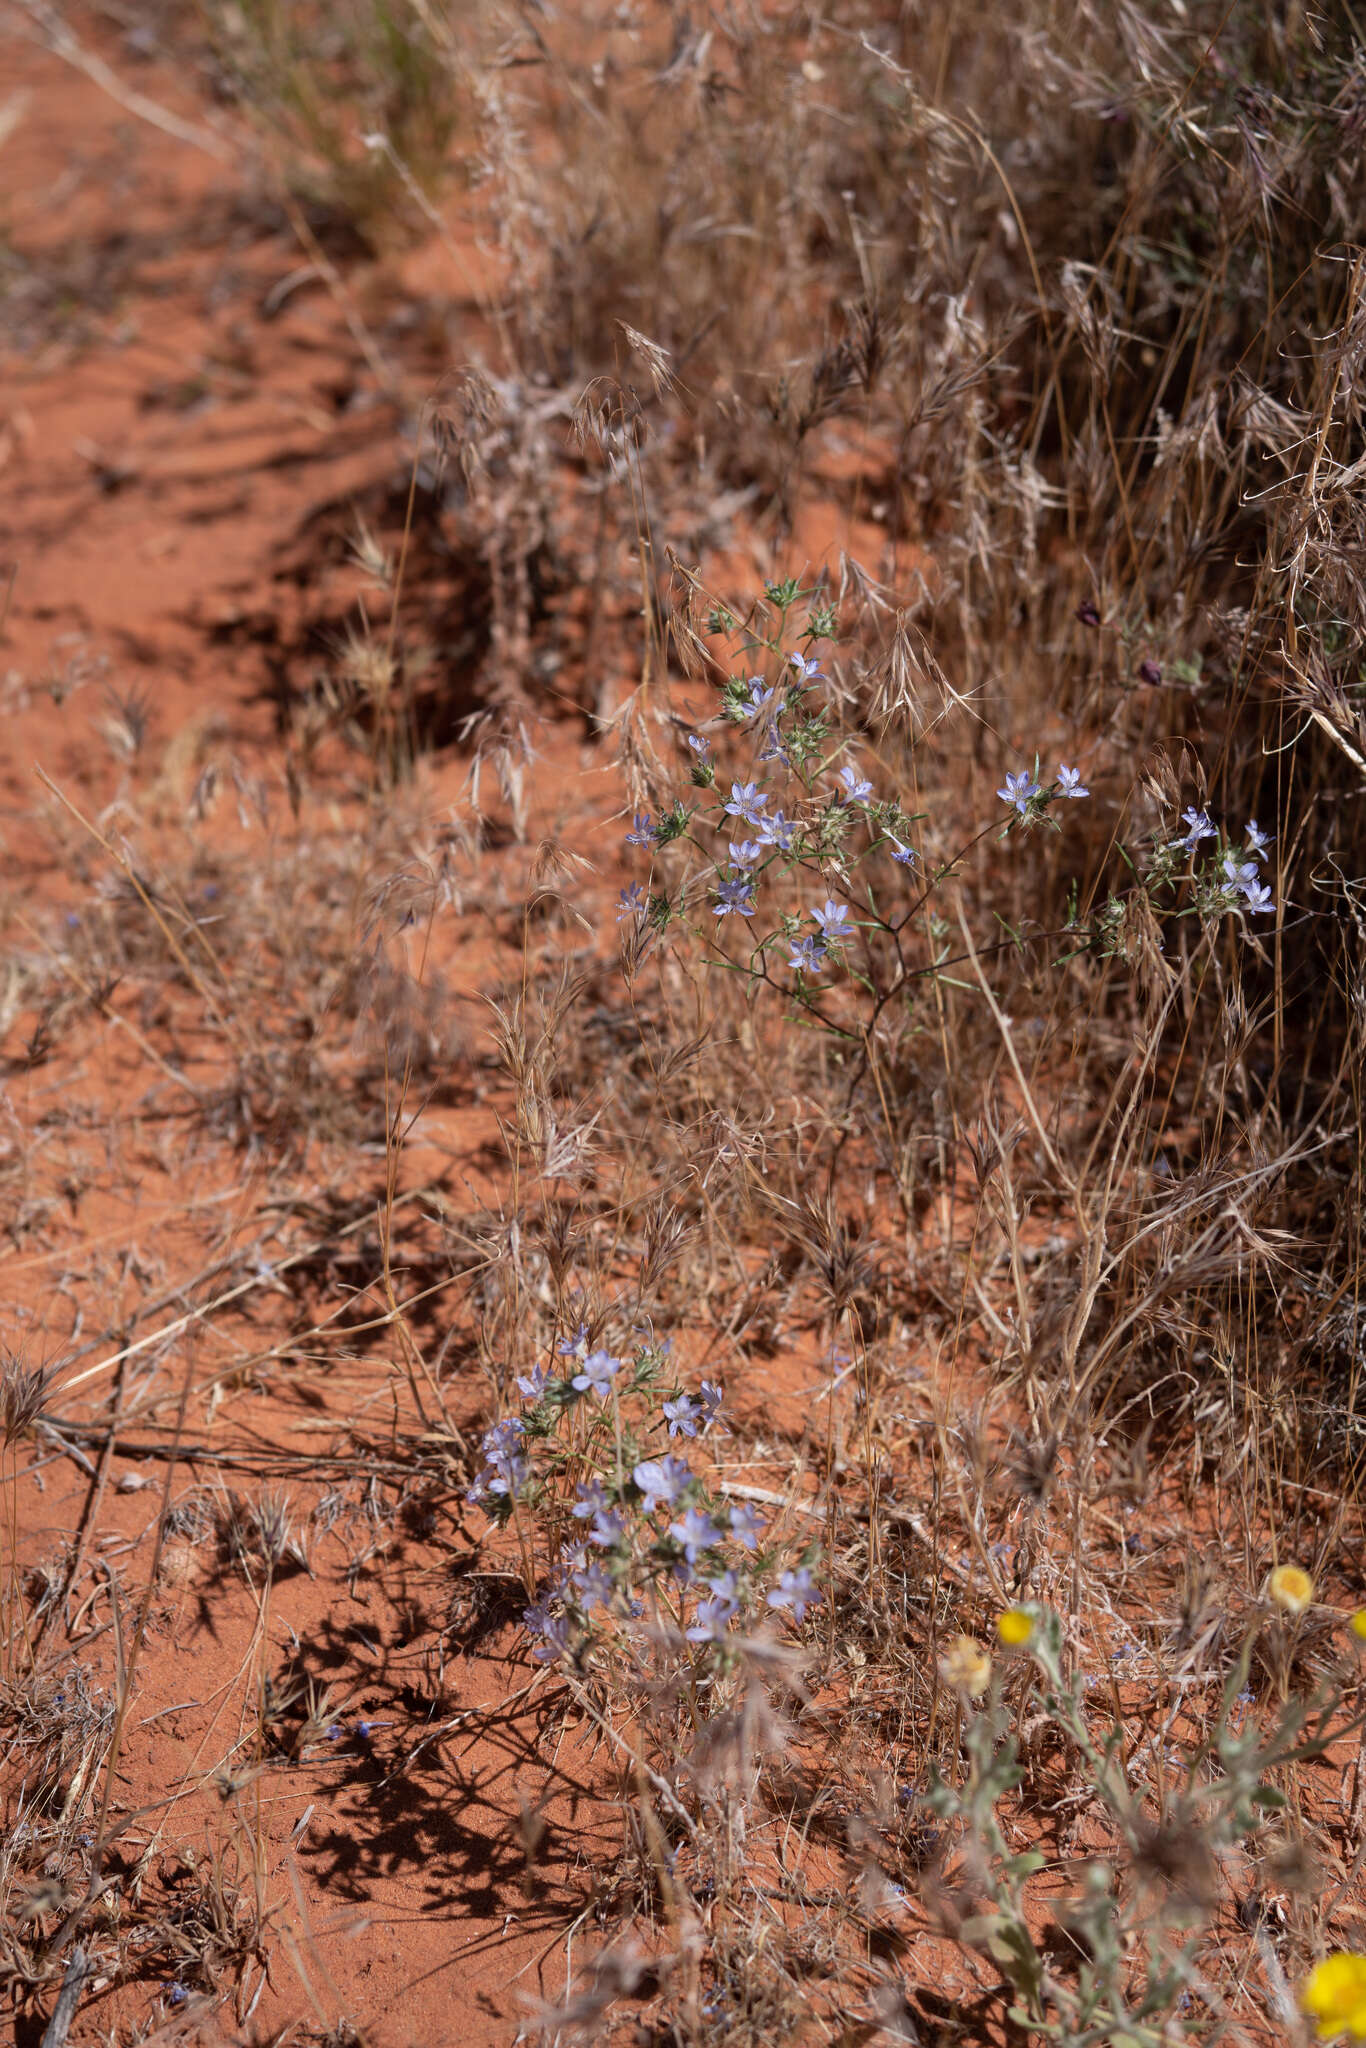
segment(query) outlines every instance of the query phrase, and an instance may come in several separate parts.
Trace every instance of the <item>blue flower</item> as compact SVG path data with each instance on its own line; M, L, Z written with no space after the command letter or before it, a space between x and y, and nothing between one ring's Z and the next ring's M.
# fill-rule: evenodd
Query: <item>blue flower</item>
M810 975L821 973L826 957L826 947L819 938L809 935L791 941L791 951L788 964L793 970Z
M784 1572L781 1576L778 1588L769 1592L766 1596L768 1605L776 1609L790 1608L794 1621L799 1623L803 1620L808 1608L820 1602L824 1596L815 1587L809 1570L804 1566L797 1570Z
M724 1397L721 1385L704 1379L700 1383L701 1410L708 1425L715 1421L720 1413Z
M615 1591L615 1584L610 1574L600 1564L594 1563L573 1574L571 1583L577 1595L580 1606L587 1612L592 1612L596 1607L609 1607Z
M648 813L636 813L633 822L634 829L626 835L626 843L641 846L652 846L655 842L655 833Z
M620 923L626 918L643 914L647 906L647 900L643 885L638 882L634 882L621 890L618 899L618 913L616 921Z
M1216 829L1206 812L1191 807L1182 813L1182 821L1188 828L1186 837L1173 843L1193 852L1203 839L1217 837Z
M1003 802L1013 806L1022 817L1027 815L1031 802L1041 794L1041 785L1034 781L1027 771L1022 770L1016 775L1007 775L1005 786L997 791L997 795Z
M602 1400L610 1389L612 1380L621 1367L621 1361L611 1355L602 1347L590 1353L584 1360L581 1372L573 1377L572 1384L575 1389L584 1392L592 1391Z
M524 1610L524 1620L529 1633L541 1639L532 1653L536 1662L552 1662L567 1651L569 1644L569 1623L563 1616L550 1615L545 1601Z
M827 945L838 944L852 937L851 912L847 906L828 898L823 907L812 909L811 916L820 929L822 937Z
M670 1438L680 1433L690 1438L697 1435L697 1419L702 1412L686 1392L673 1400L664 1403L662 1412L667 1421Z
M739 1606L737 1581L734 1572L729 1571L707 1582L712 1590L712 1597L699 1602L695 1624L686 1631L687 1639L694 1642L716 1641L722 1639Z
M1257 857L1263 856L1272 842L1272 837L1259 828L1256 819L1248 820L1245 830L1245 836L1248 848Z
M744 785L733 781L731 799L724 807L724 814L741 818L749 825L757 829L763 824L763 814L768 802L767 794L759 791L757 784L752 781Z
M747 1549L753 1552L757 1547L758 1539L764 1527L763 1521L750 1504L744 1503L730 1507L730 1536Z
M805 658L800 652L794 651L788 656L789 664L795 671L800 682L804 684L817 680L827 680L817 658Z
M711 742L706 736L695 734L689 734L687 743L690 749L700 757L704 759L710 755L711 749Z
M737 867L746 868L754 866L760 858L763 850L762 844L758 841L746 839L739 842L728 842L728 849L732 864Z
M783 744L778 727L774 724L769 726L766 732L757 757L761 764L776 760L790 766L789 756Z
M765 687L764 677L756 676L748 680L747 689L751 713L759 713L766 709L773 701L776 695L776 686ZM784 707L782 700L777 703L775 715L780 714Z
M669 1533L682 1546L687 1564L695 1565L699 1557L722 1541L725 1532L704 1512L696 1508L689 1508L683 1517L670 1525Z
M1255 861L1240 863L1235 854L1229 853L1223 859L1223 870L1227 884L1232 889L1245 890L1249 885L1258 886L1260 882L1259 871Z
M891 858L900 865L913 866L917 864L918 857L914 850L903 844L889 833L888 838L891 848Z
M633 1468L632 1479L644 1496L643 1506L646 1513L651 1514L661 1505L672 1507L693 1476L686 1461L670 1455L660 1459L644 1460Z
M719 880L714 915L719 919L735 913L749 918L755 915L752 878L747 875L741 877Z
M851 764L846 763L839 773L839 779L843 787L840 800L852 803L864 802L874 794L872 782L859 776L857 769Z
M561 1339L557 1346L557 1354L564 1357L583 1356L587 1353L589 1338L589 1329L587 1323L581 1321L576 1327L573 1333Z
M1080 783L1080 770L1059 764L1057 777L1059 794L1065 798L1079 799L1088 797L1090 793L1088 788Z
M1248 908L1255 913L1274 911L1275 907L1269 886L1260 884L1246 884L1242 889Z
M786 819L783 811L779 810L763 819L760 834L761 845L776 846L783 851L790 851L796 830L794 823Z
M597 1483L588 1484L581 1482L576 1487L577 1501L571 1511L575 1519L586 1520L594 1517L607 1508L607 1499L602 1487Z
M604 1548L612 1548L624 1534L625 1526L623 1518L615 1511L603 1508L595 1514L589 1530L590 1541Z
M529 1375L521 1375L517 1377L516 1384L519 1390L527 1400L538 1401L543 1395L547 1381L546 1367L537 1364Z

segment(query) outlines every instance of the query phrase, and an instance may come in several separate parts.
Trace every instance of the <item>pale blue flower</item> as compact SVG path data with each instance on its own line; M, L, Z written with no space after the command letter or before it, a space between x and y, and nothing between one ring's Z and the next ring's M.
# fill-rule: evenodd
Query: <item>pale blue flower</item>
M1243 894L1249 910L1257 913L1274 911L1275 907L1270 888L1262 884L1255 883L1243 885Z
M697 1435L697 1420L702 1412L689 1394L684 1392L675 1399L664 1403L662 1411L668 1425L668 1432L671 1437L681 1433L690 1438Z
M791 850L796 828L792 821L788 821L782 811L778 810L761 822L760 839L763 845L777 846L782 851Z
M802 683L808 683L817 680L826 680L817 658L805 658L800 652L794 651L788 657L789 664L797 674L798 680Z
M1259 870L1254 859L1240 864L1235 854L1229 853L1224 858L1222 865L1227 884L1230 888L1244 890L1250 885L1257 886L1260 880Z
M1203 839L1217 837L1216 828L1206 812L1190 807L1182 813L1182 821L1188 828L1185 838L1172 843L1194 851Z
M595 1515L589 1529L590 1542L605 1548L611 1548L619 1541L625 1531L625 1521L615 1510L601 1509Z
M788 964L794 970L810 976L821 972L827 956L825 946L819 938L809 935L791 941L791 951Z
M850 763L846 763L839 772L839 780L843 786L840 797L841 801L856 803L864 802L873 795L873 786L871 781L861 777L857 769Z
M644 1460L633 1467L632 1478L644 1496L644 1513L651 1514L661 1505L672 1507L692 1478L691 1470L685 1460L668 1455L659 1459Z
M1272 837L1260 829L1255 819L1250 819L1246 825L1245 836L1248 848L1256 857L1263 857L1272 842Z
M594 1563L575 1573L571 1582L581 1607L587 1612L591 1612L596 1608L610 1606L615 1590L615 1583L610 1574L600 1564Z
M737 878L720 880L718 884L714 914L718 919L734 914L751 918L755 913L755 904L753 896L754 881L748 874Z
M783 745L779 728L775 724L769 726L766 732L757 757L761 764L776 760L790 766L789 754Z
M708 1424L714 1422L719 1416L724 1397L721 1385L704 1379L700 1382L700 1394L701 1410Z
M586 1520L595 1516L607 1507L607 1498L600 1484L595 1482L591 1484L581 1482L576 1485L577 1500L571 1511L575 1519Z
M632 831L626 834L626 843L641 846L652 846L655 842L655 833L648 813L636 813L634 817Z
M1041 794L1041 787L1031 776L1028 771L1023 770L1014 775L1007 774L1005 786L996 792L1002 801L1014 807L1021 816L1027 816L1031 802Z
M516 1383L519 1390L528 1401L539 1401L543 1394L548 1380L545 1367L537 1364L529 1375L518 1376Z
M917 864L918 857L914 850L905 845L889 833L888 838L891 848L891 858L900 865L913 866Z
M711 742L705 735L689 734L687 743L690 749L703 759L707 758L711 751Z
M730 1536L747 1549L753 1552L757 1547L757 1543L765 1525L752 1506L746 1502L730 1507Z
M586 1322L580 1321L572 1333L565 1336L557 1345L557 1354L564 1357L585 1356L589 1346L589 1328Z
M750 868L758 862L763 852L763 845L758 841L746 839L739 842L727 842L732 865L742 868Z
M695 1624L686 1631L687 1639L694 1642L717 1641L722 1639L739 1608L738 1589L735 1573L728 1571L719 1577L706 1581L712 1590L712 1597L700 1601L697 1608Z
M820 1602L824 1596L815 1587L810 1571L804 1566L797 1570L784 1572L781 1576L778 1588L769 1592L766 1597L768 1605L776 1609L789 1608L794 1620L799 1623L803 1620L808 1608Z
M647 906L647 900L643 885L638 882L634 882L621 890L618 899L618 912L616 921L620 923L626 918L643 914Z
M742 818L746 824L757 829L763 825L763 814L768 802L767 794L759 790L756 782L743 783L732 782L731 800L724 805L725 814Z
M812 909L811 916L820 929L822 937L827 945L838 944L852 937L851 912L847 906L828 898L823 907Z
M1080 770L1059 764L1057 777L1059 793L1063 798L1079 799L1088 797L1090 793L1088 788L1080 783Z
M696 1508L689 1508L681 1519L670 1525L669 1533L683 1548L685 1558L689 1565L695 1565L700 1556L716 1546L723 1538L725 1532L704 1512Z
M610 1389L612 1380L621 1367L621 1360L612 1356L604 1348L597 1348L583 1360L582 1370L573 1377L572 1384L575 1389L584 1392L592 1391L602 1400Z

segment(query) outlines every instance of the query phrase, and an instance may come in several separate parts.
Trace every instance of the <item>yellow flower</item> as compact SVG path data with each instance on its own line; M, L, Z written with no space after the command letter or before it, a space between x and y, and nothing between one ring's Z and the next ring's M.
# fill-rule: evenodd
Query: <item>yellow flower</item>
M1013 1607L1001 1612L996 1624L998 1637L1003 1646L1009 1649L1022 1648L1029 1643L1035 1633L1035 1621L1026 1609Z
M1359 1609L1351 1616L1349 1625L1353 1634L1361 1641L1366 1641L1366 1609Z
M944 1682L966 1699L978 1699L987 1689L991 1679L992 1663L989 1654L978 1640L965 1634L951 1640L939 1660L939 1671Z
M1324 2041L1346 2031L1355 2040L1366 2040L1366 1955L1352 1952L1339 1952L1326 1957L1313 1968L1301 1989L1301 2000L1306 2013L1317 2022L1317 2036Z
M1292 1615L1299 1615L1309 1606L1314 1596L1314 1583L1309 1574L1297 1565L1282 1565L1273 1570L1268 1581L1268 1591L1273 1602L1284 1611Z

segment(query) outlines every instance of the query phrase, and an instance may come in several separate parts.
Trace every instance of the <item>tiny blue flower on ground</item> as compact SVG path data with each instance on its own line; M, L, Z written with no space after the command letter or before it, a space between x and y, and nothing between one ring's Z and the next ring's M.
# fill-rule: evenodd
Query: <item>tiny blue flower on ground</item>
M572 1384L575 1389L584 1392L592 1391L602 1400L610 1389L612 1380L620 1369L621 1361L608 1353L605 1349L599 1348L588 1355L584 1361L582 1371L573 1377Z
M616 921L620 923L626 918L641 914L648 905L643 885L638 882L634 882L621 890L618 899L618 913Z
M1076 799L1087 798L1090 794L1089 789L1080 782L1080 770L1059 764L1057 777L1059 793L1064 798Z
M538 1401L543 1395L547 1381L546 1367L537 1364L529 1375L518 1375L516 1383L519 1390L527 1400Z
M721 880L718 885L714 914L718 919L734 914L752 918L755 914L755 904L753 896L753 881L748 875L736 878Z
M689 1641L698 1642L721 1640L738 1609L738 1590L735 1574L728 1572L707 1582L712 1589L712 1597L699 1602L695 1624L685 1632Z
M794 651L788 657L789 663L802 683L808 683L817 680L826 680L818 659L804 657L800 652Z
M1271 837L1260 829L1255 819L1250 819L1246 825L1245 836L1248 849L1257 857L1263 856L1271 843Z
M1014 807L1021 816L1027 815L1031 801L1041 794L1041 785L1034 781L1028 772L1023 770L1014 775L1007 774L1005 785L996 792L1002 801Z
M1185 837L1173 843L1193 852L1203 839L1217 837L1216 829L1206 812L1190 807L1182 813L1182 821L1188 828Z
M852 937L851 912L847 906L828 898L823 907L813 909L811 913L813 920L820 929L822 937L827 946L840 943Z
M655 833L648 813L636 813L634 817L632 831L626 834L626 843L641 846L652 846L655 841Z
M795 834L795 825L786 819L782 811L778 810L763 819L759 838L763 845L776 846L783 851L790 851Z
M750 1552L755 1550L765 1524L754 1509L747 1502L730 1507L730 1535Z
M759 791L757 783L751 782L744 784L733 782L731 798L724 806L724 814L741 818L749 825L757 829L763 824L763 814L768 802L767 794Z
M721 1541L725 1532L704 1512L696 1508L689 1508L682 1518L670 1525L669 1533L682 1546L686 1560L691 1565L695 1565L699 1556L711 1549Z
M791 1610L794 1620L799 1623L803 1620L808 1609L822 1600L823 1596L815 1587L809 1570L805 1566L796 1570L784 1572L781 1576L778 1587L767 1594L767 1604L776 1609L786 1608Z
M763 850L762 842L746 839L739 842L728 842L728 849L732 864L741 868L748 868L754 866L760 858Z
M664 1403L662 1411L668 1425L668 1432L671 1437L681 1433L690 1438L695 1437L697 1432L697 1420L702 1412L694 1402L691 1396L684 1392L675 1399Z
M533 1651L533 1659L538 1662L553 1662L568 1649L569 1643L569 1624L564 1617L551 1615L543 1602L524 1610L524 1620L529 1633L541 1639Z
M873 795L873 785L870 781L860 776L857 769L851 764L846 763L839 773L839 781L843 785L839 800L852 803L864 802Z
M671 1508L693 1476L687 1462L671 1455L660 1459L642 1461L633 1468L632 1478L644 1496L644 1511L650 1515L662 1504Z
M819 938L809 935L792 941L788 965L795 970L810 975L821 973L826 957L826 948Z

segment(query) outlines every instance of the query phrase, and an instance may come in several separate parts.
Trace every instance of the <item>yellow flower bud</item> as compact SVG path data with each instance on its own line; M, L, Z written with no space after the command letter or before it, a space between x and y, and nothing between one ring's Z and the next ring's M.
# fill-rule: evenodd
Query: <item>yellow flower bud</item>
M996 1623L998 1637L1002 1645L1009 1649L1024 1648L1031 1640L1035 1631L1034 1618L1023 1608L1013 1607L1002 1612Z
M1357 1610L1351 1617L1349 1625L1353 1634L1361 1641L1366 1642L1366 1608Z
M1289 1615L1299 1615L1310 1605L1314 1596L1314 1583L1309 1574L1297 1565L1282 1565L1273 1570L1268 1581L1268 1591L1272 1601Z

